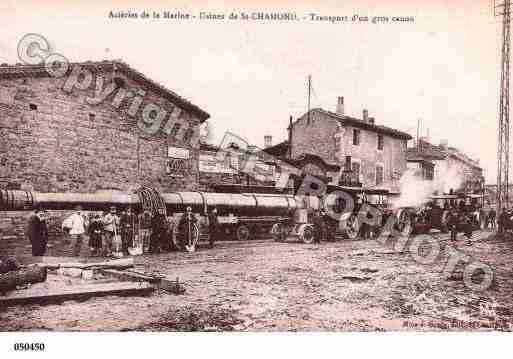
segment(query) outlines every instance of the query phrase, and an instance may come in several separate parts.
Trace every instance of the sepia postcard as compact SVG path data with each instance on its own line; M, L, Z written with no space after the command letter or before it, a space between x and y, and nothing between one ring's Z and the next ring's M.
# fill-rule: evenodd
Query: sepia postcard
M481 335L472 343L453 345L457 333L498 335L513 331L513 194L510 177L510 94L511 0L303 0L248 1L110 0L2 0L0 7L0 348L11 358L26 352L63 357L75 353L78 344L82 354L132 356L151 355L166 347L176 355L190 355L196 348L211 356L215 346L237 350L237 358L276 348L265 356L359 355L371 348L382 356L379 332L392 332L396 346L406 344L419 355L419 346L436 347L428 338L452 344L451 355L490 349ZM226 336L239 331L253 336ZM353 344L357 348L344 352L342 347ZM203 332L201 337L189 337L190 332ZM290 332L300 333L288 344ZM187 340L187 351L176 351ZM324 339L332 338L332 352Z

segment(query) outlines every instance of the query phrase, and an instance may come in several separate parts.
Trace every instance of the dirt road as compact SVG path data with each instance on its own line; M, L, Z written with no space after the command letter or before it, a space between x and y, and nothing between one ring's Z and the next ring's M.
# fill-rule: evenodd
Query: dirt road
M173 278L178 277L185 283L186 294L177 296L161 292L149 297L108 297L79 302L70 301L57 305L17 307L0 309L0 329L5 330L98 330L107 331L130 330L242 330L246 331L303 330L369 331L380 330L510 330L513 326L513 281L511 277L511 264L513 260L513 240L497 239L485 231L474 234L472 247L462 239L453 246L471 258L487 263L493 268L495 276L492 286L483 292L474 292L466 287L461 276L461 265L448 280L440 274L446 262L438 260L429 265L417 264L409 251L400 252L373 240L359 241L342 241L312 245L293 243L277 243L267 240L240 243L221 242L213 249L201 249L195 253L170 253L152 256L136 257L138 270L157 271ZM449 243L447 235L434 234L435 241L443 247Z

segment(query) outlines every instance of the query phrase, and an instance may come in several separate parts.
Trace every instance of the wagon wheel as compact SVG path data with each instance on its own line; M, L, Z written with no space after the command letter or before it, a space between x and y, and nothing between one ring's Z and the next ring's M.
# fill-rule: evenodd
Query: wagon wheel
M236 239L239 241L245 241L249 239L250 235L250 231L248 227L246 225L242 224L238 226L236 230Z
M314 231L312 226L307 224L303 224L299 229L299 238L303 243L307 244L311 244L314 242L315 238Z
M185 242L185 251L190 253L195 252L196 247L197 243L199 240L199 230L196 224L192 224L191 232L191 236Z
M360 224L357 216L355 213L351 213L351 214L347 220L346 223L345 229L345 233L346 237L353 240L357 238L359 234L360 230Z
M406 237L411 235L413 231L413 223L412 219L410 215L406 210L402 209L398 211L397 217L398 221L397 222L397 228L401 235Z

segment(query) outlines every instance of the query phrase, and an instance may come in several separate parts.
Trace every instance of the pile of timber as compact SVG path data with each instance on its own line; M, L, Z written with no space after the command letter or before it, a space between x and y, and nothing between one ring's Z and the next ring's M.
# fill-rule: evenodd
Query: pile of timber
M181 294L185 293L185 288L178 278L174 280L168 279L163 275L143 273L133 270L134 264L133 258L129 258L90 263L70 262L63 258L44 257L42 262L21 267L0 275L0 307L5 306L33 303L41 304L57 303L67 300L83 300L94 297L115 295L120 296L148 295L157 289L176 294ZM120 282L95 284L78 284L63 288L32 287L21 291L9 291L25 284L42 282L46 281L48 270L57 270L63 273L71 273L78 272L84 279L84 274L96 272L116 279Z
M47 275L47 269L44 267L34 266L26 267L0 274L0 292L7 292L5 291L16 289L16 287L28 284L40 283L46 281Z

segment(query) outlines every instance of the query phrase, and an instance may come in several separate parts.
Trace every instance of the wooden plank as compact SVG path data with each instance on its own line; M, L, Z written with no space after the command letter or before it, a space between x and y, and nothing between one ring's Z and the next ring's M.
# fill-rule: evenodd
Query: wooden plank
M127 270L122 271L113 269L105 269L101 268L95 270L99 273L109 276L125 281L144 282L148 282L154 284L160 283L161 278L144 274L139 272Z
M166 277L161 279L161 280L158 284L158 288L166 291L172 293L179 295L184 294L186 290L182 282L180 282L178 278L173 279Z
M142 282L138 283L128 282L120 282L118 283L92 284L71 286L68 288L43 290L41 289L30 289L8 293L6 296L0 296L0 307L31 303L43 305L70 300L84 300L92 297L109 296L123 296L146 295L150 294L154 289L151 284Z
M45 266L49 269L68 268L90 269L97 268L106 268L121 269L132 268L134 265L134 261L132 257L128 258L120 259L106 261L102 262L90 262L86 263L78 262L62 262L54 263L56 262L48 263L41 263L40 266Z

